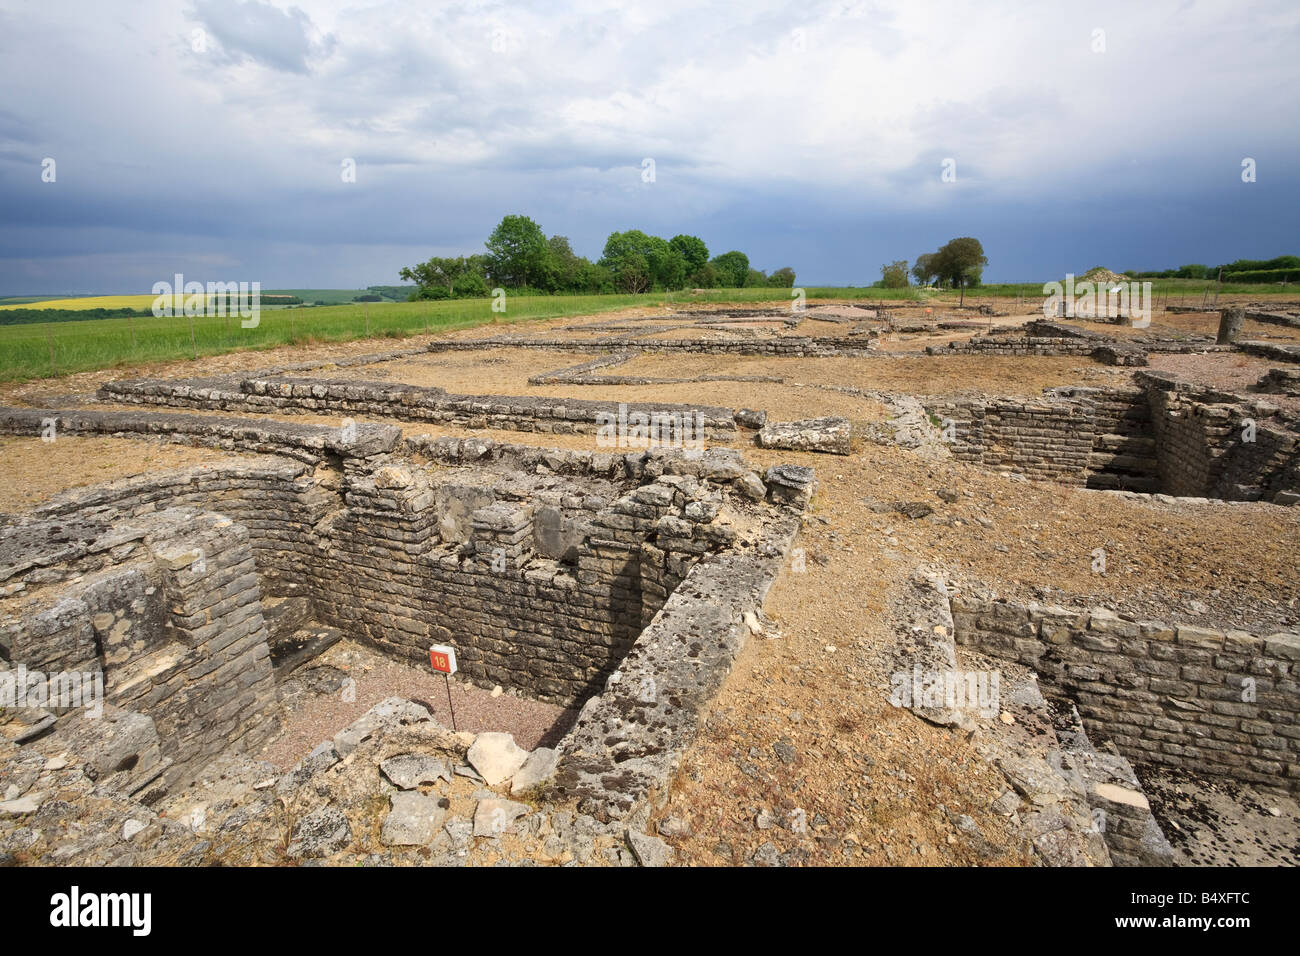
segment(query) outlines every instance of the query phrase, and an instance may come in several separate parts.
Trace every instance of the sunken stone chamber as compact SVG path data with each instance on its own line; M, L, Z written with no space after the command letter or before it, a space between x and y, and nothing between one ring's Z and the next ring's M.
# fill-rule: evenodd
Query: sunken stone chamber
M391 458L345 461L341 478L343 507L317 529L318 558L305 563L295 576L311 597L321 620L399 656L423 660L431 644L453 644L464 674L475 681L519 688L545 699L576 705L599 688L699 557L727 548L737 536L732 526L717 520L726 502L718 477L744 471L736 454L717 451L692 461L682 456L658 460L674 473L657 473L654 465L630 475L625 456L551 454L528 469L484 467L476 463L424 465ZM439 452L460 447L444 443Z
M774 470L765 486L735 450L657 449L623 454L539 449L484 441L362 434L353 446L315 439L315 426L297 426L286 435L212 419L166 421L173 434L238 449L282 445L298 459L266 455L141 477L61 494L27 516L0 516L0 667L99 672L111 707L144 716L157 725L144 735L161 748L156 759L133 761L140 767L166 762L166 789L189 778L223 749L258 746L274 733L276 707L270 650L276 646L281 599L293 599L296 621L313 620L407 660L425 661L431 643L456 646L462 676L487 686L502 684L548 700L577 706L599 690L697 562L753 541L766 520L809 494L806 478ZM63 416L60 422L87 432L102 423Z
M25 692L25 705L11 712L3 733L18 742L50 732L61 737L69 752L87 757L88 772L100 783L147 799L191 778L218 753L256 749L276 731L276 694L249 531L226 517L187 509L169 509L135 518L26 519L2 528L0 547L0 677L76 677L78 692L44 700Z

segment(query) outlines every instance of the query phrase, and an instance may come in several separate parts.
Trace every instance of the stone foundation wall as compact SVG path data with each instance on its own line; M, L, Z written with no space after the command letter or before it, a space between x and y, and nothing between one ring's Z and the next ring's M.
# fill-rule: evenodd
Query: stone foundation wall
M1300 784L1300 634L1263 635L1129 620L1102 609L1079 610L958 595L951 600L956 642L1033 668L1052 690L1073 700L1091 731L1103 733L1133 762L1159 764L1297 790Z
M497 338L482 340L453 340L430 343L429 352L474 351L489 348L526 348L569 351L606 351L612 348L660 353L728 354L793 357L860 356L875 352L869 338L848 336L836 337L785 336L747 340L694 338L688 339L656 339L619 337L616 341L576 341L571 339L534 337L523 339Z
M434 473L400 463L346 463L345 508L332 522L330 541L318 566L303 571L322 620L398 655L422 661L433 642L457 645L462 672L475 681L523 688L543 698L573 704L590 695L619 663L647 621L700 557L729 546L735 533L713 522L722 496L717 484L690 475L643 475L644 482L605 495L566 492L550 499L497 488L478 489L457 522L448 520L446 487ZM456 484L450 499L465 502L465 491Z
M106 707L145 716L154 727L146 736L155 741L163 759L150 766L136 767L136 755L115 769L130 773L131 792L188 782L217 753L256 749L276 731L276 696L254 558L247 530L227 518L203 512L170 510L133 519L77 519L73 528L64 521L27 520L20 536L5 534L6 561L0 574L8 598L0 606L0 654L4 668L101 674ZM97 740L97 717L85 709L64 709L54 732L68 732L71 740ZM40 566L41 575L12 560L15 549Z
M956 438L950 446L954 457L996 469L1010 469L1033 478L1084 485L1094 446L1095 426L1093 409L1082 403L1055 403L1006 400L969 400L956 402L933 401L926 405L927 412L941 419L952 419Z
M963 343L955 342L940 346L927 346L926 355L976 354L999 356L1071 356L1088 357L1108 365L1139 366L1148 364L1144 351L1134 343L1118 341L1081 328L1045 320L1033 320L1021 327L994 329L983 335L978 335Z
M1049 390L1042 401L1007 399L929 400L924 407L931 416L953 422L952 452L957 458L991 468L1012 470L1033 478L1089 487L1232 500L1265 500L1291 504L1300 488L1300 423L1275 408L1229 394L1187 386L1160 374L1138 373L1136 387L1114 389L1066 387Z
M470 396L450 394L439 388L394 384L378 385L361 381L337 381L306 379L247 379L203 382L149 381L109 382L100 388L104 399L115 402L255 413L306 414L362 415L441 424L474 429L492 428L547 433L596 433L602 422L601 415L619 414L619 404L585 399L564 399L529 396ZM658 416L665 420L674 416L702 425L703 434L687 436L698 440L707 437L726 440L736 433L732 409L679 404L625 403L628 415Z
M92 517L101 520L128 519L168 507L191 506L224 513L245 529L267 595L306 597L314 618L403 657L423 661L431 643L456 644L465 675L479 682L517 687L566 704L582 701L612 671L640 632L699 558L731 546L736 532L715 520L724 501L755 508L749 495L766 491L739 453L725 448L701 451L661 448L622 454L552 450L467 439L432 439L420 436L400 446L410 457L348 457L314 467L283 460L195 468L70 492L37 511L43 518ZM21 535L4 532L16 554L21 552ZM731 488L737 479L747 479L745 495Z
M337 489L342 473L287 460L270 457L241 464L198 466L68 492L55 497L32 513L35 517L49 519L77 517L110 520L138 517L169 508L195 508L225 514L247 529L251 547L268 593L281 594L301 577L302 568L321 560L316 525L343 503Z
M1279 413L1277 408L1150 374L1140 377L1149 395L1163 491L1176 495L1203 496L1237 500L1273 500L1300 492L1300 432L1295 421Z
M344 456L364 457L391 451L402 434L395 426L356 424L347 434L338 428L276 421L161 413L3 408L0 412L0 434L42 436L47 426L53 427L53 440L64 434L95 434L119 437L157 437L181 443L227 450L280 455L311 464ZM190 407L206 407L197 401Z

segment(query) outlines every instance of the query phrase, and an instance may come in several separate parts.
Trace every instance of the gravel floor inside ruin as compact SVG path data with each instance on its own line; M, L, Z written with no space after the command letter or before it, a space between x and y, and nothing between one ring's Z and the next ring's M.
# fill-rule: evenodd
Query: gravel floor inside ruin
M769 845L805 864L951 865L1029 863L1005 819L990 807L1006 784L973 750L977 741L924 723L886 701L889 602L920 563L1010 596L1049 603L1081 602L1179 623L1292 630L1300 626L1300 510L1261 503L1183 502L1124 496L1039 482L856 438L850 457L760 449L744 429L733 443L757 466L789 462L815 467L820 485L800 539L807 563L780 576L764 608L781 632L747 644L655 820L687 864L749 863ZM1056 385L1123 384L1130 372L1077 358L902 355L823 359L646 354L594 374L678 377L774 374L781 384L730 381L628 386L529 385L528 377L590 360L592 352L508 348L438 353L340 369L329 365L302 375L443 387L451 392L579 397L612 401L682 402L765 409L773 420L843 415L860 430L889 416L885 403L833 387L897 394L1034 396ZM6 486L0 493L0 511L23 511L68 488L230 457L225 453L158 441L68 436L51 445L36 439L0 438ZM286 767L376 701L388 696L419 696L443 718L445 694L429 674L343 643L314 663L356 678L356 700L342 704L336 694L308 694L262 758ZM95 387L109 379L233 374L279 364L322 362L430 341L418 337L227 355L145 369L118 369L0 387L0 403L41 407L113 408L94 397ZM458 686L456 706L462 729L508 729L526 749L551 739L569 716L562 708ZM1255 382L1270 363L1238 355L1152 355L1152 366L1204 384L1240 389ZM1295 803L1250 795L1249 806L1263 805L1267 825L1240 862L1296 863L1300 826ZM486 438L541 447L596 449L596 437L460 428L396 421L405 434ZM593 318L467 329L457 338L572 333L576 340L604 334L579 328ZM1204 334L1208 318L1159 314L1152 328ZM808 833L755 823L767 814L785 815L797 807L807 811ZM969 338L969 331L889 342L889 351ZM932 513L916 520L872 505L924 501ZM840 336L848 325L810 321L792 334ZM975 844L952 824L949 813L972 816L983 839ZM1183 861L1201 863L1225 857L1192 841ZM1151 781L1159 797L1172 802L1178 784L1164 775ZM525 838L507 854L514 860L541 852ZM338 425L332 416L286 415L288 421ZM1107 552L1106 573L1092 570L1095 548ZM1299 339L1274 326L1257 327L1272 339ZM1240 796L1219 787L1214 802ZM1015 299L994 305L1016 313Z

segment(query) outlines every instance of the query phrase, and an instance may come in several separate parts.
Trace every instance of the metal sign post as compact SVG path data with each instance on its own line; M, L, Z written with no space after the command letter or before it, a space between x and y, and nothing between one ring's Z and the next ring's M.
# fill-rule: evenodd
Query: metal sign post
M433 671L443 674L451 718L453 731L457 729L449 681L450 675L455 673L457 669L457 663L454 649L449 646L435 645L430 648L430 660Z

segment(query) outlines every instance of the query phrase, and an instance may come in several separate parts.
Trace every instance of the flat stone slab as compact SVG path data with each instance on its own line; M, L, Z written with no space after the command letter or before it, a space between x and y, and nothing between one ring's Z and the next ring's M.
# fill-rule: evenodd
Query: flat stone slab
M846 418L828 417L787 422L767 422L758 433L758 442L761 447L846 455L850 454L851 436L851 425Z
M530 810L527 805L503 799L490 798L480 800L475 811L472 834L476 837L497 837L507 832L516 819L527 814Z
M403 792L392 795L390 811L383 824L380 839L383 844L389 846L423 846L429 844L443 826L448 812L438 805L437 799L415 792Z
M646 867L661 867L673 865L676 854L672 847L659 838L648 835L629 829L626 836L628 844L641 866Z
M485 732L477 735L468 751L467 760L489 786L494 787L506 781L522 767L528 756L528 752L517 746L511 733Z
M422 754L402 754L386 759L380 763L380 770L387 779L401 790L413 790L422 784L432 784L441 779L450 782L451 774L443 760Z
M555 774L558 761L558 751L551 748L538 748L532 752L522 766L511 778L511 795L518 795L549 781Z

